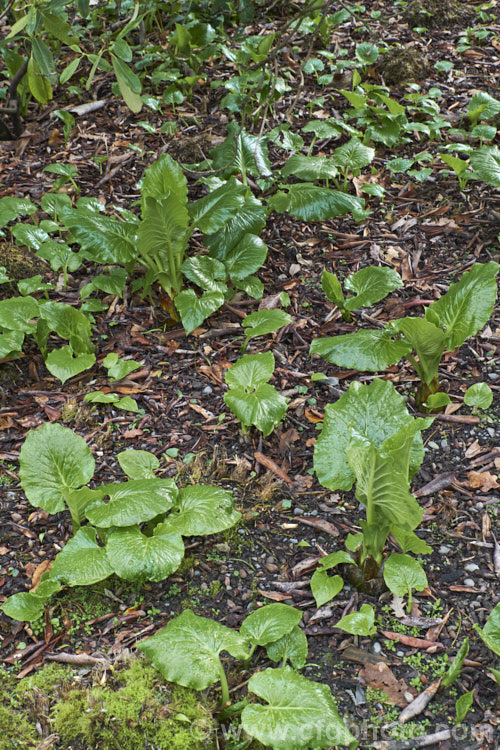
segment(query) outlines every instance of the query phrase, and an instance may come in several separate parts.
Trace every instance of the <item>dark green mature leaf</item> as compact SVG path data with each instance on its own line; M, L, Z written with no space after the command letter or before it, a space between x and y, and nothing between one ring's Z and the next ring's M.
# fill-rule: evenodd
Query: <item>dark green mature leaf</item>
M375 614L372 606L368 604L363 604L359 611L345 616L334 625L334 626L354 635L371 636L375 634L376 628L374 624L375 618Z
M0 199L0 227L3 227L11 221L15 221L20 215L26 214L31 215L36 212L37 206L28 199L24 198L18 198L14 196L5 196Z
M240 520L241 514L234 509L234 500L230 492L211 485L193 485L181 489L174 501L172 511L167 520L168 527L186 536L215 534L229 528Z
M229 221L235 217L244 204L247 188L239 182L232 176L227 182L188 206L189 214L194 225L198 227L203 233L212 234L223 228Z
M441 328L438 327L424 318L419 318L405 317L393 322L390 327L393 330L399 331L411 345L418 355L420 365L424 378L425 383L430 384L438 374L438 369L446 344L446 337Z
M9 331L13 331L25 333L33 333L35 329L35 325L31 320L39 315L39 305L36 299L27 295L26 297L13 297L0 301L0 327Z
M239 281L244 279L258 270L263 264L266 258L267 252L267 246L260 237L252 234L246 234L243 238L226 253L224 260L228 274L233 281Z
M306 661L308 650L308 645L306 636L297 624L292 630L273 643L269 643L266 647L267 657L273 661L278 662L284 659L288 659L295 669L302 669Z
M224 294L226 287L224 281L226 278L226 270L224 264L214 258L207 256L194 256L186 259L182 265L181 270L185 277L199 286L202 290L219 292Z
M412 422L412 418L407 410L404 398L399 395L391 382L375 379L371 385L364 385L358 382L351 383L347 392L333 404L326 405L323 428L314 450L314 467L321 485L333 490L340 489L348 491L354 483L355 475L348 462L346 454L350 438L350 430L355 431L377 446L381 446L388 437L395 433L404 425ZM419 468L424 456L421 434L417 432L413 440L410 456L410 473L412 477Z
M127 482L101 485L99 489L105 494L109 495L109 502L98 501L89 506L86 510L86 516L91 523L98 527L108 528L113 526L124 527L147 521L170 510L178 491L173 479L147 479L131 480Z
M282 176L286 177L293 175L304 181L311 181L322 180L336 177L338 173L338 169L333 160L326 157L313 157L300 154L295 154L290 157L281 171Z
M228 126L228 135L225 141L210 152L215 170L222 170L221 175L226 176L234 173L249 174L255 177L268 177L272 175L271 167L268 155L266 142L264 138L248 133L245 129L240 127L236 121L231 121Z
M491 261L485 264L476 263L470 271L464 273L459 282L451 285L448 292L426 309L425 319L445 330L446 337L446 348L451 351L462 344L467 338L476 334L487 322L491 316L497 293L497 285L495 278L500 267L498 263Z
M399 274L393 269L386 267L369 266L361 269L357 272L347 277L345 281L345 288L355 293L355 295L348 298L345 303L345 308L350 311L365 307L371 306L385 297L394 290L403 287L403 282Z
M50 373L60 380L63 384L69 379L92 367L95 364L96 358L94 354L75 354L70 346L64 346L49 353L45 360L45 364Z
M80 487L90 481L94 473L95 463L91 452L84 440L69 429L55 423L47 423L37 430L30 430L20 452L20 481L27 498L32 505L40 507L52 514L65 510L65 498L70 491Z
M49 579L41 582L34 591L28 592L22 592L9 597L0 608L7 616L15 620L32 622L39 619L42 615L48 600L53 594L58 592L62 587L60 583Z
M205 236L204 241L210 252L211 257L224 261L230 250L240 243L246 235L259 235L266 222L266 210L260 201L252 194L250 190L247 190L244 203L234 218L231 219L223 228L214 234Z
M310 183L299 183L287 186L286 191L280 190L271 197L268 202L270 208L278 213L288 212L295 217L304 221L316 221L329 219L352 212L361 212L364 208L364 201L343 192L316 186Z
M84 354L92 352L94 348L91 341L91 327L90 322L86 316L79 310L67 304L56 302L48 301L40 304L40 317L46 325L46 330L37 341L43 353L46 341L45 333L48 331L54 331L62 338L69 340L71 348L75 354ZM37 337L39 333L37 330Z
M162 581L178 569L184 556L184 545L180 534L169 529L166 524L160 524L155 528L153 536L145 536L137 526L113 529L109 534L106 545L106 553L115 573L121 578L132 581L145 580Z
M253 645L264 646L277 641L285 635L290 633L298 624L302 618L302 613L298 610L288 605L280 603L272 603L254 611L243 620L240 627L240 634Z
M227 651L236 659L245 659L248 654L247 643L241 635L218 623L195 615L189 610L185 610L181 615L169 621L166 627L151 637L138 644L138 649L143 651L166 679L175 683L198 690L203 690L218 681L221 669L219 654L223 651Z
M174 303L180 315L183 326L187 335L201 325L204 321L207 318L224 304L224 294L219 291L206 291L199 298L192 289L183 291L175 297Z
M187 181L178 163L168 154L163 154L146 169L143 177L138 186L141 191L142 207L144 211L146 197L152 197L158 200L170 194L174 194L178 201L183 205L187 203Z
M310 348L310 353L319 355L328 361L346 369L354 369L362 371L380 371L397 362L404 356L411 352L412 346L408 342L394 338L394 333L387 329L362 329L354 333L330 337L313 339Z
M478 150L470 152L470 164L474 171L475 175L485 182L485 183L494 187L500 187L500 151L497 146L487 146L483 145Z
M87 526L79 529L73 537L56 557L52 565L50 574L52 580L63 582L70 586L87 586L108 578L114 571L109 561L104 547L99 547L96 540L97 533L94 528Z
M246 732L264 745L269 746L276 750L321 750L328 747L340 745L348 745L356 740L346 728L339 715L329 687L306 679L290 668L286 667L281 669L267 669L252 676L248 685L249 691L266 701L266 705L252 703L244 707L241 717L242 726Z
M100 263L110 263L127 264L136 258L137 254L135 239L136 226L129 222L125 222L87 210L75 209L71 211L65 211L63 219L66 227L71 230L71 234L74 239L81 247L82 255L90 260Z

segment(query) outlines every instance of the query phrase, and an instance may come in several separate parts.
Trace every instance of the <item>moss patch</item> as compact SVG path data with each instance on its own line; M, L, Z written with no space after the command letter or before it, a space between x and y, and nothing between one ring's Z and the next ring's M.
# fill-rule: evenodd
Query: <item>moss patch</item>
M152 746L157 750L209 750L215 747L214 732L215 723L209 710L199 702L199 694L194 691L167 683L147 661L135 657L122 667L109 672L98 670L80 677L69 667L50 664L31 676L18 681L6 671L2 671L2 690L0 702L0 750L33 749L42 740L36 728L37 721L45 737L53 733L58 735L57 750L138 750Z
M470 10L467 3L460 0L413 0L408 5L403 13L403 17L410 27L447 28L457 25L466 26L468 20L473 14Z
M1 243L0 252L2 259L1 265L5 267L9 278L16 282L39 274L43 276L47 272L48 266L46 262L36 256L36 255L26 248L11 246L5 243Z
M417 81L426 77L429 73L430 66L426 57L418 48L414 47L409 48L401 47L403 48L392 49L382 55L377 65L377 68L383 76L385 82L390 85L396 85L406 81Z

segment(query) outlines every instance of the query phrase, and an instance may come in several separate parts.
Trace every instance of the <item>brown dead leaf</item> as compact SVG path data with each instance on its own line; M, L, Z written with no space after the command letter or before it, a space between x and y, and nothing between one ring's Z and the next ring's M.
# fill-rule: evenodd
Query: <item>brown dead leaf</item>
M408 690L408 686L403 679L398 680L388 666L382 662L374 664L367 663L360 671L358 675L364 683L374 689L380 689L386 694L388 703L402 708L406 707L408 702L405 698L405 694Z
M496 489L500 487L497 476L489 472L478 472L472 471L467 473L469 487L474 488L480 488L483 492L487 492L492 489Z
M43 573L50 569L52 561L47 559L42 561L39 565L37 565L32 575L31 586L32 590L36 588L40 582Z
M480 453L485 450L481 445L480 447L478 440L476 439L467 449L465 453L465 457L468 458L472 458L476 456Z
M284 594L280 592L269 591L265 591L258 588L259 593L266 598L274 601L281 602L281 601L288 600L292 598L290 595Z
M325 519L309 517L307 518L298 516L300 517L294 517L293 520L298 522L312 527L325 532L335 537L339 536L339 532L337 528L331 523L325 520Z
M14 428L14 422L11 415L7 415L5 414L0 416L0 431L11 429L13 426Z
M316 410L306 408L304 413L309 422L316 424L324 421L324 414Z
M254 454L255 459L263 466L275 474L286 482L291 484L295 484L286 473L271 459L267 457L263 454L257 451Z
M222 361L217 364L211 365L202 365L198 367L198 371L205 375L208 379L217 384L224 384L224 372L225 368L231 366L229 362Z
M2 546L0 548L0 555L4 555L8 553L10 550L8 547Z
M198 413L202 416L208 421L215 419L215 415L202 407L199 404L188 402L188 406L193 410Z
M388 631L379 631L388 639L396 641L413 648L423 648L436 647L440 649L444 648L444 644L433 641L409 636L399 633Z
M131 429L126 431L123 433L123 437L130 439L134 438L139 437L144 433L141 429L135 428L136 429Z

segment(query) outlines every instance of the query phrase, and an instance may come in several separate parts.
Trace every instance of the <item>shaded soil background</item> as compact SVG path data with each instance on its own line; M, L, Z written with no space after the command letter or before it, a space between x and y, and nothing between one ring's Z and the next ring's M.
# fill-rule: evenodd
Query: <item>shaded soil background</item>
M167 316L158 297L153 304L135 297L107 298L108 312L98 317L94 333L98 348L97 366L63 385L50 376L35 345L28 344L21 359L0 363L0 466L2 529L0 540L0 600L31 587L33 576L70 538L68 515L51 516L30 506L19 486L17 458L27 432L49 420L63 423L84 436L96 459L96 483L123 477L114 455L125 448L147 449L162 459L158 476L179 476L181 482L211 481L233 490L244 521L223 535L187 541L186 560L167 581L136 587L113 578L91 589L67 589L50 604L44 622L31 627L0 616L1 660L18 675L29 675L57 652L116 657L187 608L236 628L252 608L276 600L301 608L310 650L304 676L330 684L343 717L366 730L361 745L373 747L376 728L393 720L392 708L373 692L374 677L366 677L366 666L382 659L414 695L433 680L468 635L472 646L460 679L450 691L441 691L412 727L415 735L431 734L439 725L453 726L456 698L473 689L474 701L462 733L431 748L498 748L498 691L485 671L493 659L472 628L483 623L499 599L498 574L493 565L494 533L498 532L499 404L498 350L500 321L497 309L485 330L444 359L440 373L456 403L473 382L486 381L495 394L492 407L478 418L467 407L439 416L425 436L426 458L412 486L425 510L421 535L435 550L424 563L430 587L416 597L416 614L443 620L431 633L400 624L391 607L392 595L369 596L349 585L318 615L308 583L320 556L342 548L346 535L357 530L358 505L352 493L332 493L319 486L312 471L312 453L326 404L336 400L354 379L369 383L374 375L343 371L307 354L312 338L346 332L423 309L416 300L435 299L475 261L499 260L500 193L473 181L462 192L437 157L425 183L382 171L386 160L410 154L410 145L388 150L378 143L375 163L387 192L384 202L367 198L373 214L357 225L350 217L312 224L272 214L262 235L270 250L260 274L267 299L286 290L294 323L273 336L250 341L249 353L271 349L276 359L275 386L291 399L286 420L267 438L244 435L223 402L225 369L240 356L241 318L258 308L257 301L235 298L189 337ZM174 112L133 114L110 94L110 79L100 73L98 96L108 98L104 108L78 120L66 146L52 110L68 105L61 90L48 108L31 108L21 138L0 143L0 194L40 198L53 182L43 167L60 161L76 165L81 195L102 197L105 202L129 208L138 196L136 185L144 170L161 152L192 165L225 137L227 117L218 107L222 92L204 83ZM493 33L458 54L455 45L473 19L477 3L452 3L459 12L435 16L439 23L418 34L412 28L418 4L410 2L405 11L388 2L373 2L362 17L367 26L354 18L335 31L331 49L346 48L351 60L357 43L381 39L403 47L418 63L407 74L426 91L438 85L440 109L459 124L474 91L495 92L500 78L498 18L482 25ZM323 267L343 277L371 263L389 264L402 274L406 286L347 325L332 309L320 287ZM306 76L290 124L297 133L309 119L308 102L324 95L319 117L343 111L347 106L333 88L318 88L315 76ZM374 639L355 638L332 627L339 618L367 601L377 609L379 631ZM7 244L0 246L0 261L16 279L43 273L45 280L55 280L47 264ZM85 393L99 389L132 395L144 412L138 416L82 402ZM143 368L111 388L99 364L110 350L139 361ZM415 373L404 361L384 373L414 405ZM381 63L367 70L368 82L387 82L396 101L409 85ZM88 267L77 272L57 299L76 303L79 288L93 277ZM396 631L436 642L425 650L389 640L381 631ZM167 117L178 124L175 135L146 133L139 120L160 127ZM283 121L294 92L269 114L269 128ZM233 686L243 684L250 674L237 668L229 672ZM445 59L454 63L453 73L440 73L433 65ZM312 372L321 372L337 380L311 382ZM282 22L278 6L269 27L278 31ZM324 142L319 152L328 155L338 144ZM201 191L191 176L190 195L197 198ZM210 73L218 79L232 74L218 67ZM103 169L92 158L107 155ZM490 474L491 480L477 479L470 473ZM277 167L283 152L271 152ZM382 11L378 20L368 16L373 9ZM40 730L48 736L51 730L48 722Z

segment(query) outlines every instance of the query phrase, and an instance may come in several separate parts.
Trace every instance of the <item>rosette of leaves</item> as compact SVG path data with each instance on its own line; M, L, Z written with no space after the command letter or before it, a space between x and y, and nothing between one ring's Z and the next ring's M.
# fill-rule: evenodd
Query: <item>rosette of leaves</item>
M287 399L283 396L268 382L273 375L275 362L273 355L270 351L253 355L244 355L226 372L225 381L229 388L228 392L224 396L224 401L241 423L244 428L254 426L262 432L265 437L270 434L284 417L287 409Z
M355 294L345 298L338 276L324 269L321 278L322 289L329 300L335 304L340 310L344 320L348 321L352 320L351 312L362 307L368 307L383 299L394 290L402 287L403 283L399 274L392 268L371 266L362 269L347 277L344 283L345 288Z
M413 364L422 383L416 398L419 405L425 403L429 395L439 390L438 368L445 351L452 351L463 344L466 339L476 334L489 320L496 299L497 285L495 278L500 267L498 263L491 261L485 264L476 263L469 271L465 272L457 283L452 284L443 296L427 308L423 318L405 317L388 324L382 330L363 329L351 334L313 340L310 351L339 366L364 371L380 371L397 362L404 356Z
M184 556L183 536L215 534L232 526L240 519L240 513L234 510L232 494L218 487L209 485L193 485L179 490L172 479L161 479L153 476L159 461L146 451L127 451L119 455L119 462L130 477L128 481L103 485L91 490L87 485L92 478L95 465L93 457L84 440L69 429L56 424L46 424L40 430L30 430L20 453L20 480L29 502L51 514L70 509L74 534L53 562L48 580L52 583L70 585L89 585L104 579L114 573L128 581L162 580L177 570ZM58 588L47 586L36 589L29 598L10 597L2 607L8 615L17 617L24 611L23 619L36 619L33 615Z

